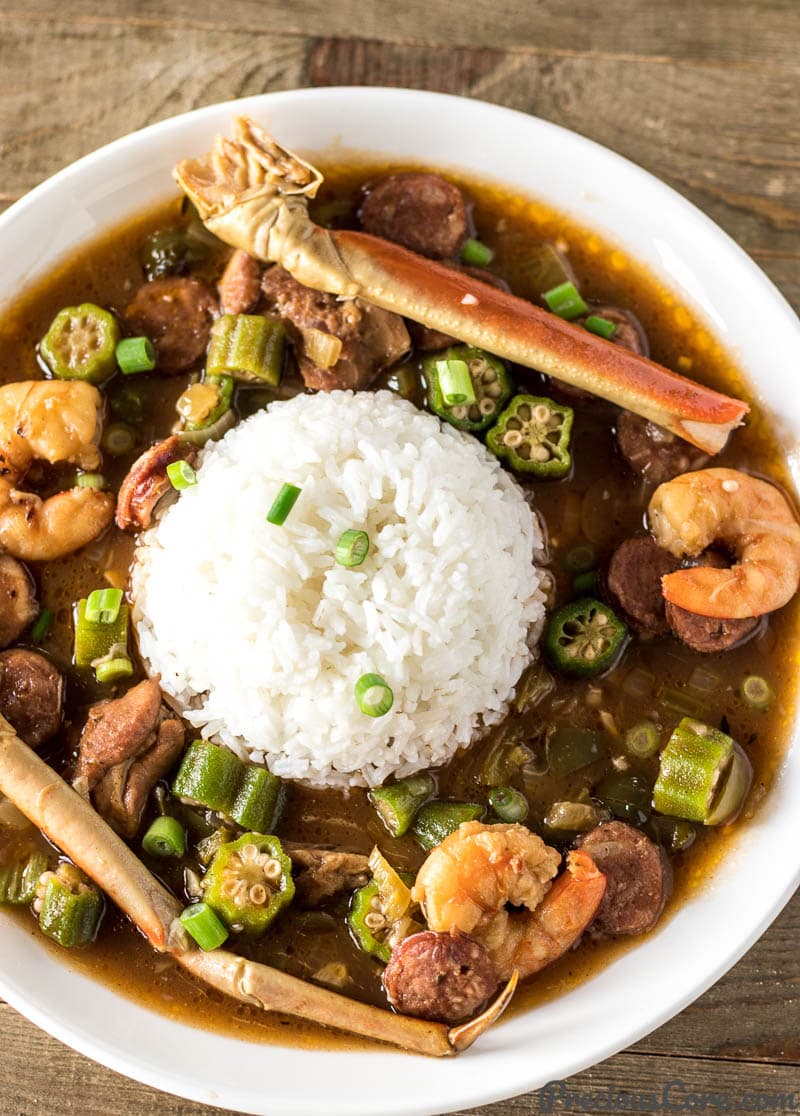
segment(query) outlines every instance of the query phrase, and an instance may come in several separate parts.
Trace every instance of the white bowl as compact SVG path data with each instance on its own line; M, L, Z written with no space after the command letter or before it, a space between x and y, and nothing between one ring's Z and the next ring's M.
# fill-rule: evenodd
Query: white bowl
M7 919L0 920L0 994L37 1025L89 1057L152 1086L198 1101L267 1116L374 1116L425 1116L502 1099L565 1077L631 1044L678 1012L711 985L753 944L786 902L800 881L800 860L796 854L796 804L800 781L800 754L796 736L765 810L746 828L709 885L657 931L589 981L551 1003L499 1025L464 1056L444 1061L407 1056L382 1048L368 1053L312 1052L253 1044L187 1027L142 1008L62 964L29 933ZM205 108L134 133L77 162L30 193L0 217L0 297L9 297L83 239L169 193L171 165L180 157L202 153L238 112L250 114L290 147L314 154L341 142L343 147L457 168L499 180L553 204L614 239L693 304L746 369L763 402L781 414L789 438L800 433L800 391L786 392L800 364L800 327L789 307L765 276L719 228L676 193L634 165L582 137L520 113L474 101L430 93L388 89L328 88L271 94Z

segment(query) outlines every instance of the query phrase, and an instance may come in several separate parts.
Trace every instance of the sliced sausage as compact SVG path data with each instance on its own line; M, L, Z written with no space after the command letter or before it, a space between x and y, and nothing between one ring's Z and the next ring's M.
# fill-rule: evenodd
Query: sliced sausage
M626 539L617 547L610 560L606 576L606 584L609 594L626 615L635 631L644 638L653 638L668 635L670 631L666 616L661 581L662 577L677 570L681 563L668 552L660 547L648 536Z
M220 306L223 313L236 314L249 312L258 304L261 294L262 264L242 249L236 249L229 260L218 283Z
M74 779L91 793L95 807L116 831L131 838L138 830L150 791L176 761L183 747L184 731L181 723L162 706L159 676L155 676L133 687L120 698L98 703L91 707L80 740Z
M649 930L656 922L662 910L671 886L671 872L668 861L660 849L642 832L620 821L605 822L590 831L577 842L593 859L607 879L606 891L593 924L593 929L605 935L620 936L639 934Z
M2 554L0 558L0 648L6 647L17 639L23 631L36 617L38 612L33 581L23 564L9 555Z
M401 941L394 949L383 974L383 986L390 1003L401 1013L446 1023L455 1023L474 1015L497 989L498 979L489 953L481 944L462 932L455 930L448 933L423 931Z
M14 649L0 653L0 712L11 724L22 739L32 748L38 748L57 732L62 722L63 677L54 665L42 654L22 649Z
M577 320L580 324L585 324L586 318L590 316L601 317L613 323L616 327L614 334L610 339L613 343L645 357L649 356L649 344L646 334L637 317L631 311L612 305L600 304L591 306L588 313Z
M358 390L368 387L380 372L398 361L410 348L410 339L402 317L357 299L341 301L334 295L314 290L299 283L283 268L276 266L265 272L262 287L268 301L284 321L294 345L299 368L307 386L317 390L353 389ZM343 342L340 357L331 367L322 368L306 355L303 334L311 329L335 336Z
M663 483L680 474L702 468L709 461L709 455L646 419L631 412L623 411L618 417L616 427L616 440L621 455L633 470L655 485Z
M725 652L740 644L756 633L760 625L760 619L756 617L740 619L724 619L709 617L691 612L669 602L665 602L665 616L670 629L675 636L694 650L703 653ZM696 566L708 566L714 568L726 568L729 564L724 555L712 549L704 552L689 564Z
M116 523L121 530L139 530L149 526L157 503L172 489L167 473L167 466L176 461L183 460L193 464L197 457L197 449L193 445L181 441L177 435L173 435L148 449L134 463L120 486L116 508Z
M207 346L212 322L219 309L215 296L205 284L194 278L164 277L143 284L123 314L130 331L147 336L156 347L159 370L169 373L178 372L196 363L204 354Z
M448 259L456 256L468 234L468 216L464 196L459 188L438 175L429 173L407 172L392 174L379 180L369 190L359 212L362 227L369 233L397 243L417 253L435 259Z

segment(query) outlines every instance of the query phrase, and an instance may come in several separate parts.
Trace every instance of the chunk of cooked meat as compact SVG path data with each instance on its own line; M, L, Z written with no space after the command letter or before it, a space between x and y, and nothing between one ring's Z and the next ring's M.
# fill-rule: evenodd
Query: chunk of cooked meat
M0 648L6 647L15 641L29 624L36 618L38 612L33 581L23 564L9 555L4 554L0 556Z
M485 947L468 935L456 929L449 932L422 931L402 940L394 949L382 977L384 990L390 1003L401 1013L450 1024L464 1020L477 1013L497 988L498 978L490 956Z
M325 900L344 890L351 891L366 885L369 879L368 857L362 854L330 848L288 842L284 842L284 848L290 857L295 871L296 899L302 907L309 908L316 907Z
M149 338L156 348L159 370L169 373L182 371L196 363L204 354L208 343L212 321L218 312L218 303L212 291L202 282L194 278L164 277L143 284L125 310L124 317L130 331L142 334Z
M242 249L236 249L230 258L218 283L218 293L222 312L232 314L246 313L254 309L261 297L262 264Z
M289 335L293 342L300 370L307 387L327 391L342 389L360 390L369 386L380 372L398 361L410 348L410 338L402 317L357 299L340 301L336 296L303 286L281 267L274 266L265 273L262 287L268 301L286 324ZM342 347L339 359L331 367L322 368L306 355L303 333L311 328L341 339Z
M22 739L32 748L38 748L55 734L61 726L64 680L57 668L41 653L20 649L12 649L0 653L0 712L11 724Z
M631 412L624 411L619 414L616 425L616 440L620 453L633 471L639 474L655 485L659 485L683 473L700 469L709 461L709 455L646 419Z
M577 842L592 858L607 880L606 891L592 927L604 935L623 936L643 933L651 928L659 917L671 887L671 871L665 855L644 833L620 821L605 822L590 831Z
M394 242L422 255L435 259L448 259L456 256L468 234L468 216L464 197L460 189L439 175L430 173L407 172L389 175L379 180L369 189L359 213L362 226L366 232Z
M96 808L116 831L130 839L138 830L150 791L176 761L183 747L184 731L181 723L162 706L159 676L155 676L133 687L120 698L101 702L91 707L86 724L81 735L74 782L90 791Z
M120 486L116 509L116 524L123 530L137 530L146 528L150 525L156 505L172 488L167 473L167 467L175 461L184 460L191 464L197 460L197 448L191 444L181 441L178 435L172 435L144 452L134 463Z
M661 577L679 568L681 563L667 551L658 546L652 538L645 536L625 540L616 549L611 557L606 576L606 586L613 601L625 614L634 630L643 638L652 638L669 635L670 630L665 613L665 604L661 584Z

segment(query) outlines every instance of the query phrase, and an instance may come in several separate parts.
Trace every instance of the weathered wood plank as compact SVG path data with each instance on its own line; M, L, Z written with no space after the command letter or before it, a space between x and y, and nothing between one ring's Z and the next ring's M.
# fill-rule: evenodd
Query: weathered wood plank
M726 1060L709 1061L695 1057L656 1057L628 1051L575 1076L561 1086L464 1112L459 1116L529 1116L541 1112L579 1111L588 1112L629 1111L656 1112L665 1101L678 1111L722 1113L742 1111L750 1098L751 1110L773 1113L800 1110L800 1079L796 1067L764 1065ZM45 1035L4 1005L0 1007L0 1044L4 1050L2 1112L7 1116L125 1116L135 1112L174 1116L220 1116L221 1111L166 1095L128 1080L85 1059Z
M96 58L94 25L54 20L46 26L10 20L0 36L0 65L8 90L0 103L1 199L16 197L70 160L131 129L198 105L254 92L306 84L395 84L465 93L533 113L586 134L643 165L697 203L751 251L797 258L800 223L800 136L795 111L797 81L778 69L736 71L698 64L627 62L620 82L618 62L602 58L537 55L532 58L512 52L420 48L362 40L321 40L310 46L301 36L200 31L117 24L104 28L102 53ZM71 76L59 84L59 98L43 98L29 86L29 74L57 70ZM702 105L703 127L697 128L698 105Z
M670 0L669 4L638 0L577 0L565 5L554 0L476 0L460 5L413 0L394 5L356 0L297 0L289 5L280 0L239 0L223 9L213 0L173 0L167 8L158 0L72 0L69 9L72 24L91 25L99 36L109 24L124 21L133 26L150 26L158 29L201 28L210 36L236 29L254 36L265 30L295 34L379 39L415 45L496 47L543 54L603 56L624 61L639 58L697 60L740 67L756 64L799 66L796 44L800 28L800 10L794 0L763 0L755 6L751 0ZM11 15L23 13L26 19L49 21L63 11L57 0L17 0L6 8Z

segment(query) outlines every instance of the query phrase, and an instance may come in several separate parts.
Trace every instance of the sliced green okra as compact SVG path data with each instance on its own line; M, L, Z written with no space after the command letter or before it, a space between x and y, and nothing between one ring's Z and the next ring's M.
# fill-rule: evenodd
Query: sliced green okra
M291 871L291 862L277 837L256 833L248 833L235 841L221 846L214 856L203 882L204 901L219 916L228 928L240 930L248 935L257 936L262 935L280 912L291 903L295 892Z
M545 397L521 394L514 397L487 434L487 447L498 457L507 461L515 471L545 479L558 479L568 474L573 463L569 447L574 415L572 408Z
M84 303L78 306L65 307L57 314L45 336L40 343L40 354L53 376L60 379L77 379L100 385L116 372L116 347L121 337L120 327L112 314L102 308L91 303Z
M434 413L459 429L475 433L484 430L494 422L513 392L513 385L504 362L482 350L472 346L458 345L426 358L423 367L427 385L429 406ZM464 364L472 386L472 400L467 399L463 402L447 402L442 376L449 367Z
M173 784L172 793L186 803L212 810L240 826L259 832L269 832L274 829L285 805L286 791L282 780L259 765L245 763L227 749L208 741L198 740L193 742L184 757Z
M62 862L55 872L46 872L41 876L34 905L42 932L65 948L72 948L88 944L93 941L97 933L104 910L104 899L100 891L78 868L67 862Z

